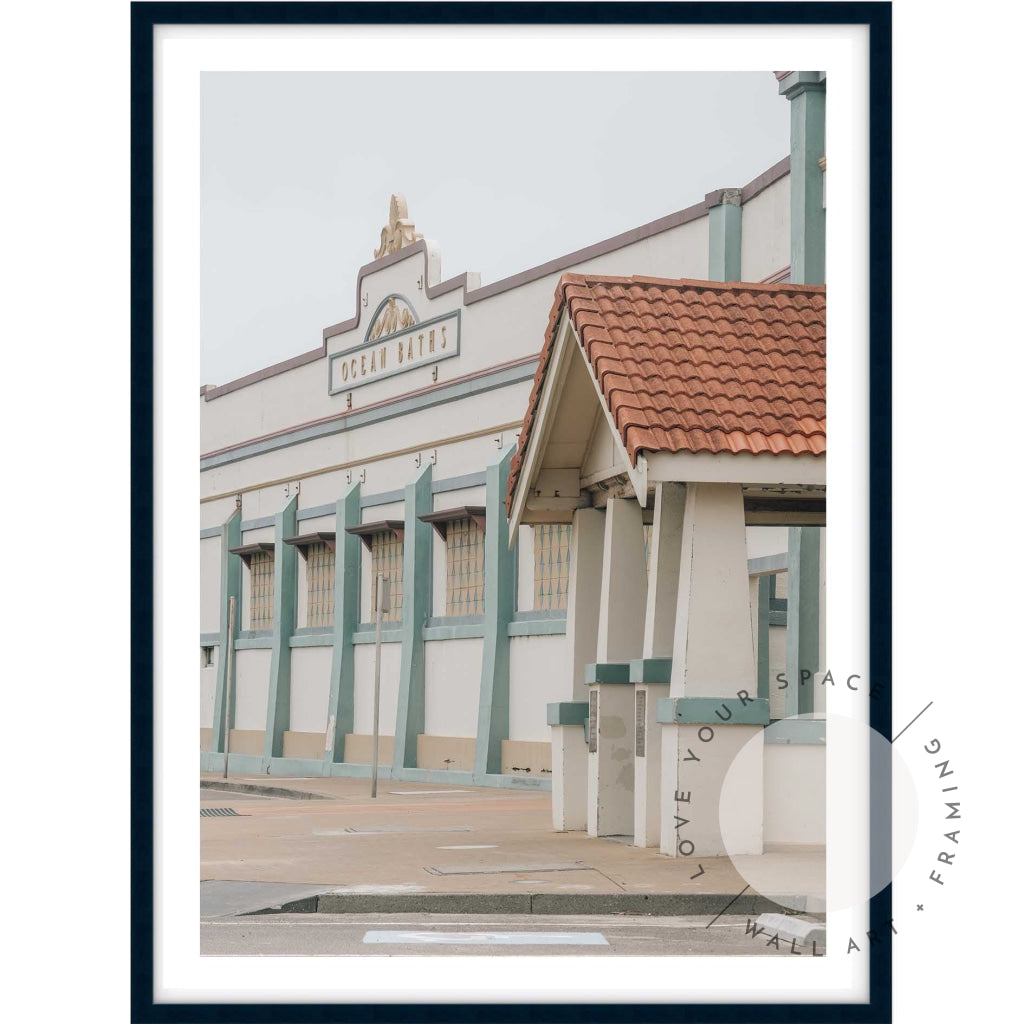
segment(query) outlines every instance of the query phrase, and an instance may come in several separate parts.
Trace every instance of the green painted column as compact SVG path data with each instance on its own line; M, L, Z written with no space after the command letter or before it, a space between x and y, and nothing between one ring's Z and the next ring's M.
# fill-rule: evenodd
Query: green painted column
M484 615L485 628L474 771L477 776L501 773L502 741L509 738L509 678L510 641L507 627L513 618L515 603L516 550L509 545L509 526L505 506L510 464L517 448L513 445L507 448L498 461L486 468L485 590Z
M801 284L825 284L825 261L826 221L824 203L824 175L819 162L825 156L826 86L823 73L815 71L793 71L780 80L779 90L791 103L791 149L790 172L791 196L791 282Z
M742 219L741 189L721 189L707 195L705 200L709 221L709 281L742 281L741 260Z
M241 510L237 508L228 521L221 526L220 539L220 637L212 730L212 752L223 752L226 725L225 720L225 698L228 685L228 659L229 606L232 595L236 600L236 615L234 627L234 639L239 635L241 614L240 600L241 588L241 558L230 554L229 548L241 546Z
M324 758L325 763L343 763L345 737L353 731L354 697L354 646L351 640L359 621L358 593L361 562L361 542L359 537L345 532L347 528L359 524L361 487L358 482L351 485L336 505L336 532L334 610L334 634Z
M268 695L264 755L266 759L283 756L283 734L289 728L291 675L291 653L289 642L295 630L297 573L297 549L292 545L284 544L284 538L296 535L298 495L294 495L288 502L283 510L275 515L274 599L272 654Z
M789 529L788 552L787 630L786 639L786 679L788 684L785 691L787 716L813 712L814 673L819 670L819 615L820 529L816 527L793 527Z
M759 699L769 699L770 695L770 634L769 607L772 576L764 575L758 578L757 621L757 695Z
M417 737L425 731L425 668L423 627L429 614L432 579L432 526L417 517L432 511L432 465L428 463L420 471L414 481L405 487L405 525L404 529L402 651L394 742L394 769L417 767Z

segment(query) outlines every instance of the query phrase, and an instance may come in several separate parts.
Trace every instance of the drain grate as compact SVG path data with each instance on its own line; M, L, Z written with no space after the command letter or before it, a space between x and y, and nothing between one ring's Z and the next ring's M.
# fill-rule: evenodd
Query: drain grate
M226 808L217 807L213 808L200 808L200 817L213 817L236 816L249 816L247 815L240 815L232 808Z

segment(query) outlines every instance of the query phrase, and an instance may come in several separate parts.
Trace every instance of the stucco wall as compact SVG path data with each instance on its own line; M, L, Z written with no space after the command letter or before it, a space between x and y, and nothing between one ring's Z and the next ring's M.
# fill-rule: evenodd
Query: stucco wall
M234 710L234 727L239 730L266 730L267 706L271 660L271 651L267 649L250 649L235 651L236 678L232 699Z
M289 730L296 732L324 733L327 725L327 709L330 687L330 671L333 649L329 646L308 648L295 648L291 650L291 678Z
M218 659L219 655L219 649L215 647L213 654L213 665L208 668L201 668L200 673L200 728L212 728Z
M353 732L357 734L371 734L373 729L374 669L374 644L360 644L355 647L354 727ZM394 735L397 712L397 697L401 660L401 643L382 644L380 710L380 735Z
M425 733L432 735L476 738L483 648L483 639L469 638L460 640L432 641L425 643Z
M759 282L788 266L790 261L790 177L786 175L744 204L742 217L741 264L742 280L752 282Z
M825 744L806 745L765 743L764 748L764 842L772 843L825 844Z
M510 693L509 740L550 741L550 731L546 719L546 704L551 701L571 699L571 683L568 674L566 639L564 635L513 637L510 641Z
M200 632L209 633L220 632L220 537L200 539Z

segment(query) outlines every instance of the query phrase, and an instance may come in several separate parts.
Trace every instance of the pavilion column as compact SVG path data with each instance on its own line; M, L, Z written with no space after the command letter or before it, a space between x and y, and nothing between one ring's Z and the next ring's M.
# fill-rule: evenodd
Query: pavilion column
M552 759L552 804L553 828L558 831L584 830L587 819L587 744L585 736L587 689L585 681L585 666L596 660L604 538L605 511L600 509L584 508L574 512L569 547L569 574L566 629L570 700L547 704L548 722L551 727Z
M657 701L668 696L671 671L685 494L685 486L675 483L658 483L655 493L654 518L650 541L643 650L643 658L631 661L630 678L634 686L635 713L634 818L634 846L657 847L660 843L661 726L656 721Z
M670 856L713 856L726 854L719 817L720 799L724 780L738 753L752 740L757 748L736 764L742 773L737 791L743 795L726 809L735 842L728 853L762 853L763 795L763 726L768 720L767 701L758 698L750 608L743 498L740 484L688 484L681 541L679 580L669 697L660 702L657 717L662 726L661 852Z
M589 693L590 725L588 759L587 832L591 835L634 835L634 696L630 678L630 661L643 649L644 621L638 610L645 606L647 585L643 533L642 511L636 499L616 498L608 500L605 523L596 660L586 668Z

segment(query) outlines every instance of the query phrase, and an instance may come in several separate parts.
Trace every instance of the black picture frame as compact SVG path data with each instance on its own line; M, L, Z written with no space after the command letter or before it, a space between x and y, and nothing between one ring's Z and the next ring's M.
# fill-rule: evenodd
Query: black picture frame
M462 1004L154 1003L154 644L154 51L155 26L189 24L317 25L369 23L420 24L827 24L866 25L869 30L869 297L869 482L870 675L891 695L891 568L891 283L892 12L890 3L247 3L183 3L131 4L131 235L132 623L131 679L132 773L131 965L133 1021L491 1021L618 1021L624 1017L653 1022L785 1021L872 1024L892 1019L892 944L871 944L868 1003L676 1004ZM890 833L890 765L883 759L871 762L871 833ZM870 900L870 928L887 935L891 918L891 885ZM870 727L891 740L891 701L871 701ZM887 843L871 843L871 858L889 858ZM873 860L872 873L889 865Z

